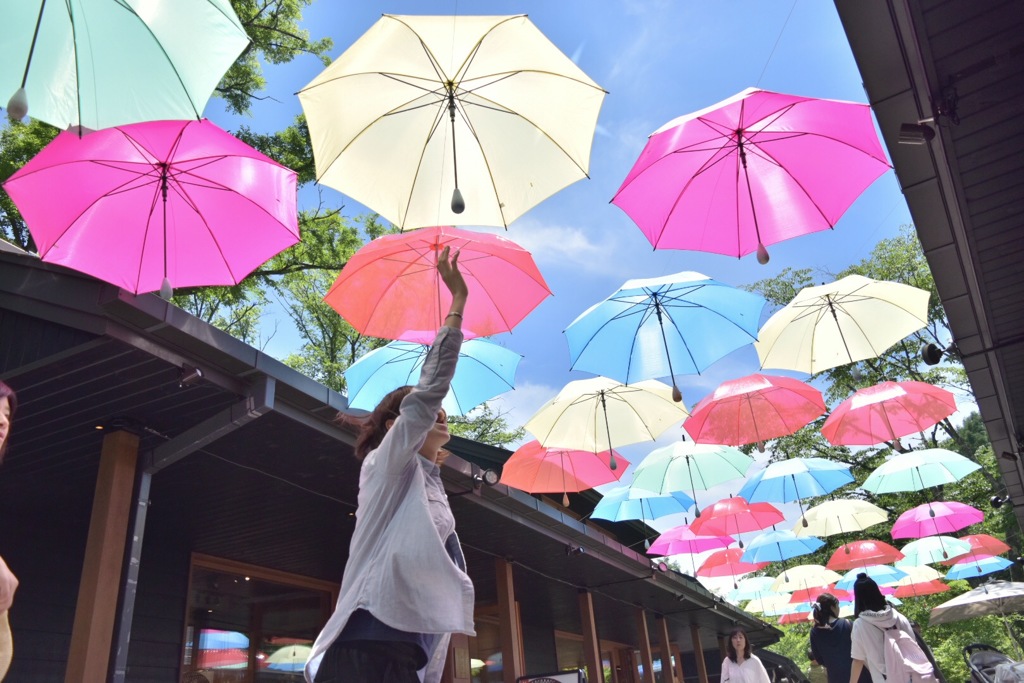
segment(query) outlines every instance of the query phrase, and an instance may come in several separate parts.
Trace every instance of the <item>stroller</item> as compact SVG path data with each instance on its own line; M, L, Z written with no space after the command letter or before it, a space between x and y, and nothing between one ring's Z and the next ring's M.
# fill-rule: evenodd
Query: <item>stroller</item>
M1012 658L986 644L975 643L964 647L963 656L971 675L971 683L996 683L996 667L1001 664L1013 662Z

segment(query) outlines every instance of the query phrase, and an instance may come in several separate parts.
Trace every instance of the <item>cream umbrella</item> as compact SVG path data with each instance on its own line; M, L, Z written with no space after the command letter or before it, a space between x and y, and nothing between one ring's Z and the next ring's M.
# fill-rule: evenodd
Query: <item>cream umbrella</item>
M850 275L831 283L802 289L791 302L771 316L761 329L755 346L763 368L789 369L814 374L838 366L879 356L886 349L927 324L929 292L901 283L874 280L860 275Z
M684 419L688 414L684 406L673 401L672 388L657 380L649 380L626 385L604 377L570 382L552 399L538 410L525 425L525 429L535 436L543 446L570 448L594 452L599 452L656 438L674 424Z
M588 174L591 146L604 91L539 31L526 16L384 16L298 94L309 125L318 182L345 193L403 229L439 225L506 225L541 201Z
M841 499L829 500L810 508L798 519L793 528L794 533L799 537L810 536L825 537L855 531L859 531L886 521L889 514L882 509L864 500L848 498Z
M751 600L744 606L744 610L751 613L764 613L773 611L779 609L787 609L790 605L790 593L781 593L773 592Z
M821 565L810 564L808 565L800 565L785 569L776 579L771 588L775 591L782 592L790 592L825 586L834 583L842 578L840 574Z

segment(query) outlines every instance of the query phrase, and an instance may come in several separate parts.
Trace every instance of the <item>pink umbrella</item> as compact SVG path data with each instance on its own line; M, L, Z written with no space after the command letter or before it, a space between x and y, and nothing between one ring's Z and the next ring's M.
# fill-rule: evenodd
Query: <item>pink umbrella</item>
M954 394L949 391L923 382L907 381L903 382L884 382L857 391L833 410L820 431L834 445L872 445L894 441L900 437L919 432L929 428L957 410Z
M695 534L688 525L684 524L670 529L664 532L655 540L647 551L648 555L696 554L709 550L726 548L736 540L732 537L727 535L717 536L703 536Z
M784 520L784 515L776 508L769 503L748 503L743 497L731 497L719 501L703 509L701 516L689 525L694 533L702 535L729 535L764 529ZM739 540L739 548L743 549L743 542Z
M790 603L814 602L822 593L829 593L841 601L849 601L853 599L853 595L851 591L836 588L834 583L820 587L808 587L795 590L791 595Z
M860 540L842 545L833 554L826 565L827 568L835 570L847 570L879 564L888 564L904 558L904 554L898 549L884 542L875 540Z
M599 453L561 448L547 448L535 440L523 445L513 453L503 467L500 483L531 493L577 492L620 480L630 463L615 451L614 456L618 466L613 470L610 465L609 450ZM568 505L567 494L563 500Z
M910 509L901 514L894 524L891 533L892 538L920 538L942 534L947 534L980 522L984 519L984 514L974 507L958 502L929 502Z
M804 234L831 228L862 191L889 168L877 136L868 105L787 95L751 88L708 108L673 120L654 133L612 201L625 211L656 248L688 249L740 257L755 251L763 264L769 258L765 246Z
M895 597L902 599L910 597L917 597L949 591L951 586L937 579L926 581L896 586L894 593Z
M785 614L779 617L778 622L780 625L791 624L796 624L807 623L811 618L811 612L795 612Z
M447 246L460 253L458 263L471 292L464 314L463 329L467 339L509 331L531 312L550 292L530 253L511 241L500 236L449 227L433 227L378 238L363 247L349 259L324 300L363 335L429 344L447 314L451 299L436 270L437 255Z
M735 380L726 381L697 404L683 426L697 443L740 445L763 442L769 439L792 434L826 411L821 393L813 387L796 379L755 373Z
M742 561L741 557L744 551L738 548L720 550L713 553L706 559L697 570L697 575L707 577L736 576L758 570L768 566L768 562L751 563Z
M147 122L104 129L81 137L65 130L4 184L25 218L43 260L79 270L135 293L159 290L169 297L171 287L235 284L275 254L299 241L296 205L296 175L207 120Z
M988 534L973 534L960 537L960 540L969 542L971 549L970 554L943 561L940 563L946 566L951 566L962 561L985 555L994 556L1003 554L1011 550L1010 546L998 539Z

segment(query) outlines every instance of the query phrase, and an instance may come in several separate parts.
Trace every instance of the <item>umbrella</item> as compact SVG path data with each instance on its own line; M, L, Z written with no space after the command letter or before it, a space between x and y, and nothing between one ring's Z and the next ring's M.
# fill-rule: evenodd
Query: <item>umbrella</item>
M204 650L227 649L237 648L242 649L247 649L250 643L249 638L244 634L234 631L229 631L213 629L202 629L200 633L199 644L199 649Z
M521 355L485 339L472 339L462 344L456 369L449 391L441 405L449 415L464 415L483 402L514 388L515 375ZM364 355L344 371L350 408L372 410L391 391L404 385L415 385L429 349L428 345L413 342L393 341Z
M888 512L864 500L845 498L826 501L808 509L798 520L793 529L797 536L810 535L822 537L863 530L888 520Z
M598 373L626 383L670 376L678 398L675 376L701 372L728 353L755 340L765 299L754 294L727 286L696 272L683 272L662 277L628 280L611 296L593 306L576 318L565 330L572 368Z
M604 377L570 382L552 399L538 410L524 426L543 444L592 451L606 450L656 438L674 424L681 421L687 414L682 404L673 401L671 388L661 382L650 380L624 385Z
M697 570L697 575L707 577L718 577L729 576L733 577L761 569L768 565L768 562L760 562L754 563L742 561L741 557L743 550L739 548L731 548L717 551L708 556Z
M530 253L511 241L500 236L447 227L435 227L408 233L384 235L363 246L349 259L324 299L361 334L423 343L431 342L450 309L451 297L436 269L437 259L445 247L459 253L459 266L471 293L464 313L463 330L467 339L510 331L546 297L550 292Z
M768 503L749 503L741 497L730 497L719 501L705 508L700 516L690 526L695 533L704 534L730 535L763 529L783 521L784 515L776 508ZM738 547L743 548L743 543L740 539Z
M873 580L880 586L888 586L906 577L907 573L901 569L892 566L880 564L854 568L847 572L840 580L836 582L836 588L844 590L852 590L855 582L859 574L863 573Z
M625 473L625 467L618 469L618 462L625 463L626 468L630 463L616 453L605 451L599 453L555 447L546 447L534 440L526 443L515 451L503 465L500 483L531 493L577 492L616 481Z
M917 565L930 564L970 553L970 544L957 538L939 535L922 538L906 544L901 550L904 554L905 558L896 562L896 566L902 567L909 565Z
M849 601L853 599L853 595L851 591L837 588L834 583L826 586L812 587L804 589L799 589L790 594L790 603L811 602L816 601L817 597L824 593L829 593L841 601Z
M786 502L797 501L803 514L802 499L824 495L855 480L847 464L821 458L794 458L771 463L763 470L750 477L740 490L738 495L752 502Z
M990 535L981 533L961 536L960 540L968 542L971 547L971 552L970 556L979 555L999 555L1007 552L1011 550L1010 546L998 539ZM943 561L941 564L948 565L954 564L964 558L955 558L957 559Z
M43 260L73 268L135 293L159 290L168 297L172 286L234 285L275 254L299 241L296 206L296 175L208 121L155 121L105 129L80 138L65 130L3 185L24 216Z
M772 315L761 328L755 346L763 368L781 368L815 374L834 367L878 356L891 346L927 324L929 292L900 283L874 280L860 275L850 275L829 284L804 288L784 307Z
M753 613L764 613L787 608L790 603L790 595L787 593L776 593L775 592L751 599L744 607L745 611ZM744 579L737 583L741 586L745 582L751 579ZM757 577L760 578L766 578L773 582L775 578L769 577Z
M981 522L984 518L984 514L974 507L958 502L929 502L910 509L901 514L892 527L891 534L893 539L908 538L918 538L940 534L947 534Z
M821 565L812 564L810 565L800 565L785 569L775 580L772 586L772 590L790 592L833 584L841 578L840 574Z
M822 540L812 537L797 538L792 531L784 530L773 530L763 532L749 542L741 558L744 562L764 562L783 561L790 558L813 553L825 544Z
M897 454L877 468L869 475L861 486L864 490L877 494L920 490L955 482L980 469L980 465L955 452L938 448L930 448Z
M277 671L302 671L309 656L312 650L311 646L305 645L287 645L270 654L264 661L267 669Z
M195 665L197 669L242 669L247 668L249 657L248 649L236 648L229 649L200 649L195 658Z
M894 442L900 437L926 430L956 411L955 395L946 390L923 382L907 381L903 382L884 382L857 391L833 410L822 427L822 433L830 443L837 445L874 445L886 442Z
M826 411L821 392L803 382L790 378L755 373L735 380L726 381L694 407L684 426L697 442L704 443L743 445L753 443L761 444L769 439L792 434Z
M991 581L931 609L929 625L948 623L988 615L1000 615L1005 619L1006 615L1024 611L1024 582Z
M946 575L946 580L975 578L1006 569L1014 564L1010 560L1001 557L988 555L971 555L969 558L953 564Z
M795 612L784 614L779 617L778 621L779 625L807 623L812 617L810 611L802 611L800 612Z
M648 490L660 493L687 490L692 491L696 500L696 490L707 490L721 483L744 476L753 462L753 458L732 447L725 446L697 444L685 439L652 451L636 466L631 487L635 490Z
M694 505L694 500L682 492L676 492L666 495L634 496L635 492L628 486L619 486L605 492L590 514L592 518L616 521L640 519L646 521L672 514L684 513ZM689 551L674 551L666 554Z
M587 175L594 129L605 92L543 35L525 16L384 16L298 94L309 125L318 182L345 193L404 229L446 223L505 226L547 197Z
M826 565L829 569L844 570L878 564L887 564L904 558L904 554L898 549L884 542L875 540L860 540L842 545L833 554Z
M738 582L736 587L729 594L729 599L737 602L747 600L753 600L765 597L769 597L773 592L770 586L775 582L773 577L760 576L746 578Z
M920 597L950 591L950 586L939 580L930 580L922 582L913 582L906 584L900 585L903 580L895 584L896 588L894 595L898 598Z
M0 14L5 36L0 45L0 98L10 97L8 113L18 120L29 114L60 129L80 126L93 130L146 121L170 119L199 119L217 83L250 42L228 0L175 0L174 4L126 0L76 0L72 2L47 2L43 0L20 0L4 3Z
M739 257L757 250L759 262L767 263L766 245L832 227L862 191L889 168L877 136L868 105L787 95L751 88L708 108L677 118L654 132L612 201L625 211L656 248L690 249Z
M704 536L696 535L686 524L670 529L662 533L646 552L650 555L698 554L710 550L726 549L735 539L730 536Z

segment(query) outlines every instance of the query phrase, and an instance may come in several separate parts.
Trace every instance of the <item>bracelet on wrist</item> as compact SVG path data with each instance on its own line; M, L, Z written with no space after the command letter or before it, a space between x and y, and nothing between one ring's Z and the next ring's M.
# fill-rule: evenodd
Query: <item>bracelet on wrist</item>
M454 316L460 318L458 319L463 319L463 314L459 312L455 311L451 311L446 315L449 317Z

